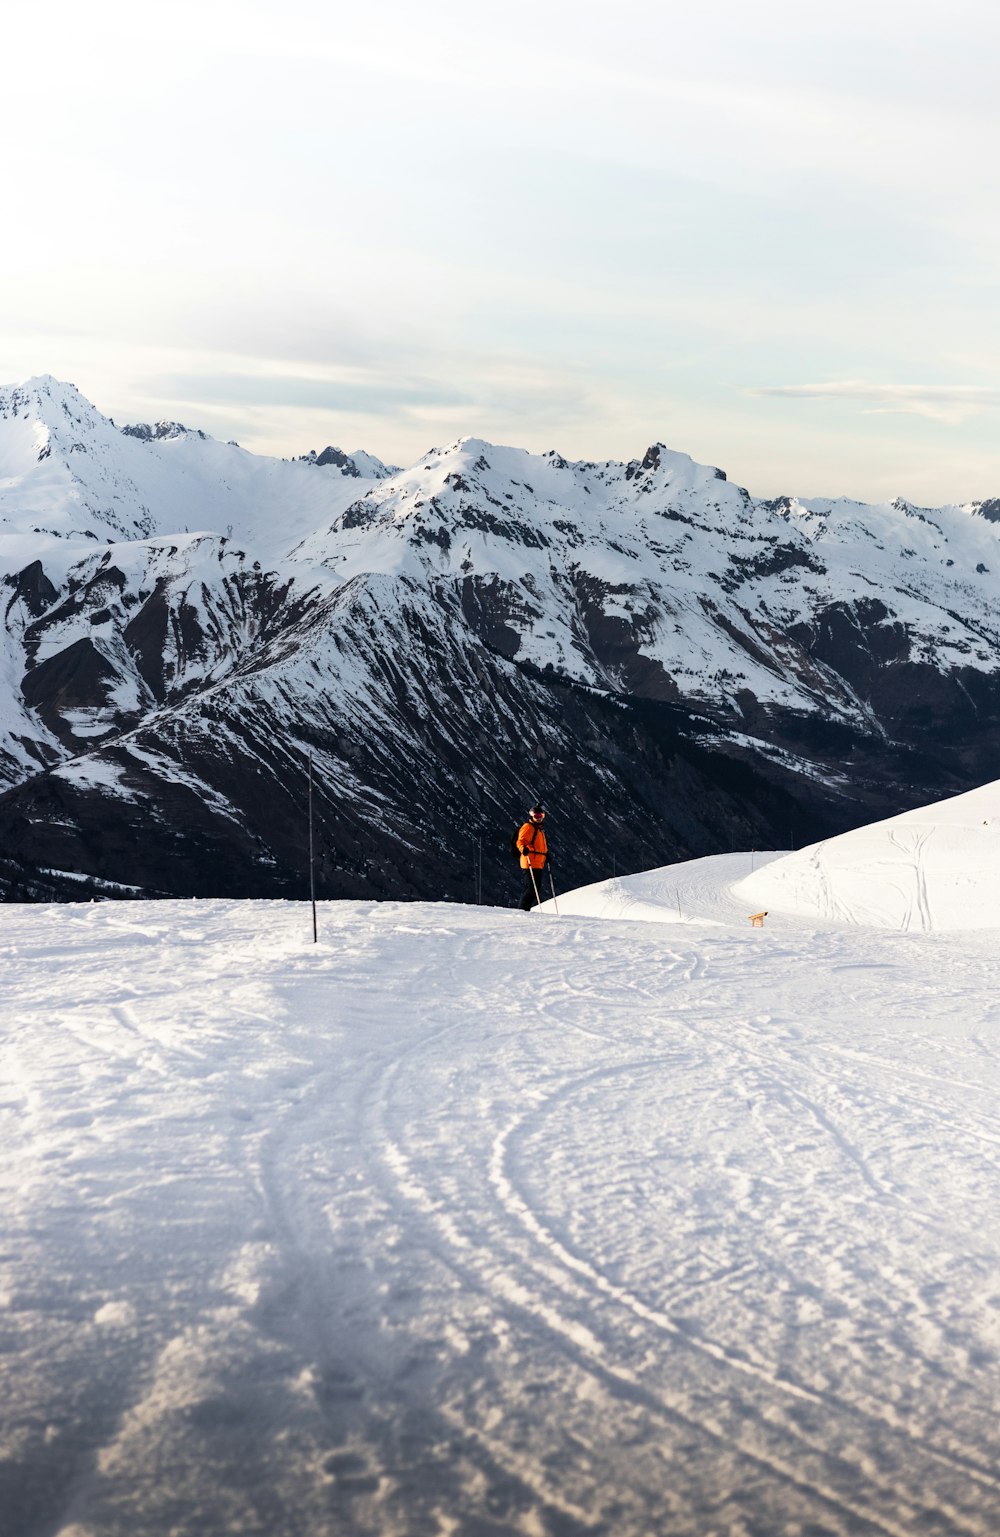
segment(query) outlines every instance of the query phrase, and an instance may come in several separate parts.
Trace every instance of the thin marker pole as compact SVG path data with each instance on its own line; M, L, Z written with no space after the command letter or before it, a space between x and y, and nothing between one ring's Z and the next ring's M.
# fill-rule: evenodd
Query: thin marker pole
M309 848L310 894L312 913L313 939L314 943L318 943L316 902L315 891L314 844L313 819L313 772L312 755L310 751L308 762L308 802Z

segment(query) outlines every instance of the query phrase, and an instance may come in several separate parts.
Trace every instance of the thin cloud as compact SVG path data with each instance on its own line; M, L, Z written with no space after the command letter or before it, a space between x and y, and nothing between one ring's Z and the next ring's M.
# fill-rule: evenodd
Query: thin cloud
M276 374L268 377L252 374L191 374L169 376L158 381L159 392L172 399L191 400L226 406L280 406L324 409L333 414L348 411L379 417L394 417L400 413L419 408L467 406L473 401L471 394L431 382L415 383L324 379Z
M923 385L881 384L860 380L846 380L794 385L758 386L745 391L752 396L811 399L839 399L856 401L867 407L864 414L891 414L916 415L953 423L958 423L985 410L1000 406L1000 387L964 385Z
M247 366L214 367L211 355L198 359L202 367L182 371L151 369L144 374L127 408L115 403L116 419L178 419L221 436L235 436L244 447L271 454L299 453L316 441L358 444L395 463L410 463L434 443L469 434L535 448L561 445L565 434L590 444L609 412L609 401L570 374L518 364L517 359L494 358L488 376L475 378L466 386L455 384L470 372L443 355L439 370L408 374L392 368L298 368L274 359L243 360Z

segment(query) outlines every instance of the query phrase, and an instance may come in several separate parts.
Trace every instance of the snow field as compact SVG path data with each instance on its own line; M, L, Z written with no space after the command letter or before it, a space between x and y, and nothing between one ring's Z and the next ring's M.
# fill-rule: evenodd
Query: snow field
M999 966L990 934L907 934L787 924L750 931L740 904L726 905L735 857L717 862L715 925L637 923L437 905L323 903L315 948L306 905L185 902L0 909L3 1004L0 1501L14 1537L151 1537L155 1534L600 1534L993 1534L1000 1524L994 1405L1000 1330ZM711 860L635 880L687 881L687 903L711 915Z
M917 931L992 929L1000 927L1000 782L993 782L960 795L906 812L809 847L762 867L733 886L732 898L806 921L838 922Z
M630 875L607 879L543 901L542 911L551 916L572 916L666 924L743 925L757 909L738 897L739 883L750 874L786 857L778 852L766 851L707 857ZM793 909L783 914L783 927L811 926L810 921L798 919Z

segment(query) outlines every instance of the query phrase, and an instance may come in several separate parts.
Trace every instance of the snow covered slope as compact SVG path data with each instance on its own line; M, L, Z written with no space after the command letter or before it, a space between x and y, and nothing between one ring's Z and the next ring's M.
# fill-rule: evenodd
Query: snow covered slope
M347 455L325 470L318 458L292 463L255 456L174 424L117 429L70 386L44 376L0 393L0 579L8 589L0 698L0 778L11 784L147 717L165 697L209 685L232 668L267 635L276 600L261 564L280 564L283 553L330 513L344 507L388 471L370 456L363 456L364 474Z
M905 930L1000 929L1000 780L977 789L929 806L918 808L787 855L734 886L734 897L752 905L821 920L838 920Z
M322 903L316 947L304 904L190 902L0 908L0 1133L0 1429L3 1529L14 1537L195 1537L413 1537L416 1533L519 1537L791 1537L992 1537L1000 1528L996 1441L1000 1168L1000 1039L994 935L730 926L703 861L696 882L710 927L531 916L440 904Z
M369 454L359 458L312 456L294 463L257 456L174 422L116 428L72 386L45 376L0 391L0 553L9 564L20 548L59 561L49 540L112 542L192 531L253 540L257 554L278 555L335 509L345 505L389 471ZM326 474L314 473L322 463L334 466Z
M783 858L778 852L740 853L701 858L626 876L614 877L546 898L539 911L549 915L674 924L745 925L749 916L746 899L739 896L740 883L750 870Z
M118 430L71 387L45 377L0 393L0 577L6 592L0 666L0 879L9 892L38 896L66 889L60 871L156 893L281 894L300 889L306 855L301 783L312 754L323 816L318 873L327 894L470 895L482 850L492 894L507 891L506 826L539 793L559 807L568 883L729 847L774 846L817 837L988 777L1000 746L1000 504L937 508L755 498L714 469L658 444L630 463L568 461L466 438L433 450L405 471L332 448L292 461L262 459L169 422ZM449 807L449 838L436 831L442 805Z
M704 858L593 883L543 902L542 912L555 915L677 924L745 924L752 914L767 910L769 927L786 934L805 927L850 925L924 932L975 929L1000 929L1000 780L959 796L911 810L790 853L756 851Z

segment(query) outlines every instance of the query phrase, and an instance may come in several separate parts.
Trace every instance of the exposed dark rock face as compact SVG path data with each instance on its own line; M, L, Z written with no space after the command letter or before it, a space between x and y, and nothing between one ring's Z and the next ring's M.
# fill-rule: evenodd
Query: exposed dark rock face
M13 595L7 606L7 614L16 601L20 600L31 617L36 618L49 609L58 597L58 590L45 575L40 560L35 560L19 572L6 578L6 583L13 588Z
M762 845L826 833L838 825L821 793L805 799L791 776L762 776L747 757L713 752L711 735L695 738L683 713L674 716L649 703L618 700L524 672L483 649L439 650L440 630L422 630L419 615L401 611L410 654L414 632L433 649L430 668L392 647L372 658L372 677L383 709L352 714L324 700L312 722L298 721L294 746L278 709L248 691L182 706L128 740L102 749L100 761L117 775L109 786L48 775L0 797L5 852L25 871L60 869L139 886L150 895L303 895L307 861L305 805L307 750L323 768L317 775L318 877L320 894L359 897L427 896L472 901L481 839L486 900L505 902L516 890L515 870L504 849L511 822L538 793L548 796L560 883L574 884L722 847ZM76 895L77 885L49 877L37 894Z
M340 469L341 473L356 478L360 478L360 471L352 459L340 450L332 446L328 446L314 459L317 467L332 465Z
M25 675L21 684L21 690L26 704L37 712L48 727L59 736L64 730L63 713L83 709L98 710L107 706L110 692L117 676L114 668L89 638L83 636L55 655L38 662Z
M314 450L302 456L301 461L317 468L331 468L338 471L342 476L355 480L384 479L391 473L390 469L369 455L350 455L331 444L318 453Z
M179 422L167 421L160 421L154 424L142 423L125 425L121 429L122 434L147 442L176 438L187 434L191 430ZM207 435L196 428L197 436L204 440Z

